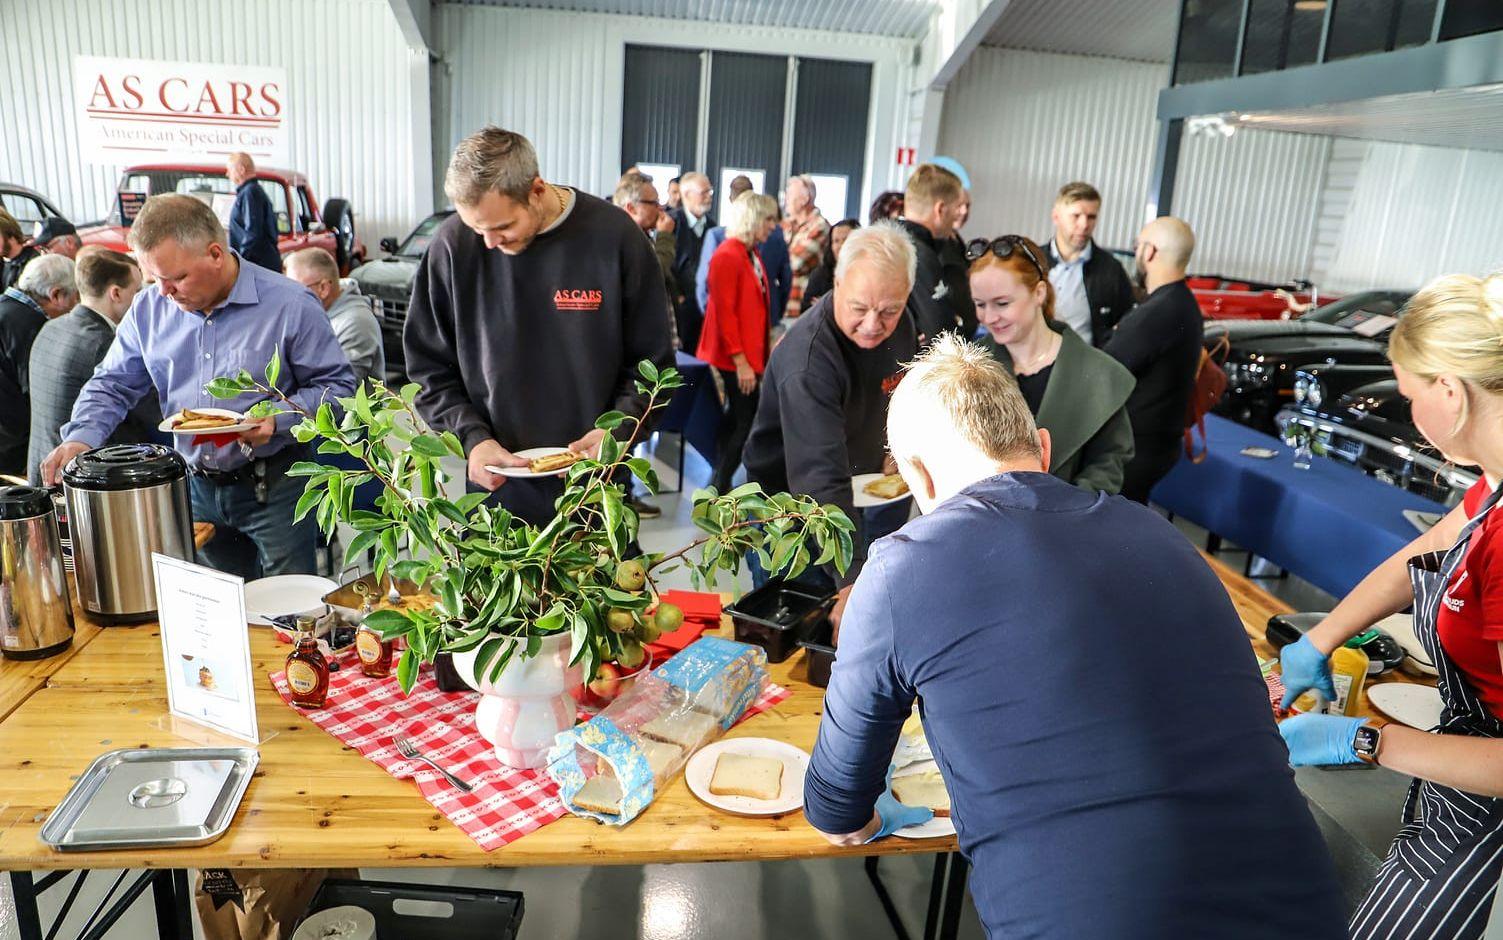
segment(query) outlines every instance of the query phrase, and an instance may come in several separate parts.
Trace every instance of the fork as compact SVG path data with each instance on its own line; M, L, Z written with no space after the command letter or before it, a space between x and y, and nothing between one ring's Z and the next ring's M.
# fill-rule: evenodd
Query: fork
M418 760L426 763L440 774L454 787L465 793L473 793L473 786L460 779L452 773L441 766L418 750L414 744L407 737L394 737L394 742L400 754L405 758L411 760Z

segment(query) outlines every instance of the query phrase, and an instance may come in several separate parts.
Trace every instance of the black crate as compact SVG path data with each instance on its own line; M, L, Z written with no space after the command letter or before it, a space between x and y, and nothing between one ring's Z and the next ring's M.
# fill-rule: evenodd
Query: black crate
M761 646L766 652L769 661L775 663L783 662L797 649L799 641L827 616L835 601L835 594L822 595L807 585L780 580L771 580L761 587L749 593L726 609L733 621L736 640Z
M521 892L490 889L419 885L343 879L325 879L306 913L348 905L362 908L374 915L378 940L515 940L524 914L524 900Z
M833 643L833 626L827 618L799 643L806 651L806 661L809 683L817 687L824 688L828 685L832 668L836 658L836 649Z

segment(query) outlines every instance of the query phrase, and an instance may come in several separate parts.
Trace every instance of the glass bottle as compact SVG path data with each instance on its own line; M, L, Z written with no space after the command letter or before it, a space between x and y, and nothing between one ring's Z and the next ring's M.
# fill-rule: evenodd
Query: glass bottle
M362 623L358 629L355 640L356 649L364 675L375 678L385 678L391 674L394 641L383 640L381 634Z
M1308 470L1312 467L1313 453L1311 439L1311 434L1302 430L1296 437L1296 444L1293 459L1293 465L1295 469Z
M316 638L310 630L299 633L295 649L287 658L285 672L294 705L304 708L320 708L324 706L327 698L330 672L328 662L318 647Z

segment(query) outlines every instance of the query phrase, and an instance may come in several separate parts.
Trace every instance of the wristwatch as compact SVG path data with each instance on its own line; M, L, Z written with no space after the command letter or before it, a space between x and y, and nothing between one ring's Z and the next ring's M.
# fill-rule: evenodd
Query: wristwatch
M1377 764L1377 757L1380 746L1382 725L1364 724L1356 729L1353 745L1353 749L1356 755L1366 763Z

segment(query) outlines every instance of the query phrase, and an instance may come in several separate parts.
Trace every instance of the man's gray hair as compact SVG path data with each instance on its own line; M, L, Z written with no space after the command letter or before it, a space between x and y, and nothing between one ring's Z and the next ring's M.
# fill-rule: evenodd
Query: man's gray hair
M806 189L809 198L812 203L816 197L817 193L815 182L811 176L807 174L797 174L791 178L801 183Z
M613 194L613 201L616 206L624 208L632 204L641 204L644 200L644 193L650 187L657 190L650 178L638 172L628 172L622 176Z
M127 240L130 247L136 252L151 251L166 240L171 240L187 249L204 249L216 243L228 249L228 238L223 226L209 205L192 195L171 193L149 197L142 206L131 226Z
M852 266L859 264L871 264L894 275L902 275L910 291L916 277L916 253L911 237L896 223L884 220L851 232L846 238L837 261L834 277L835 283L840 283Z
M300 270L317 275L338 285L340 278L340 273L336 260L325 248L313 246L289 253L284 259L284 267L289 272L295 267Z
M444 188L447 196L455 205L474 206L489 192L494 192L518 202L526 202L534 180L540 176L536 152L530 140L518 133L490 125L460 141L454 151L445 176Z
M947 441L960 441L998 463L1025 457L1041 459L1042 451L1035 421L1015 380L984 347L943 332L924 354L908 365L890 400L887 424L889 443L895 457L906 460L916 456L934 460L930 451L944 452Z
M22 271L16 283L17 288L37 299L48 299L53 291L60 289L76 295L75 262L62 254L43 254L29 262Z

